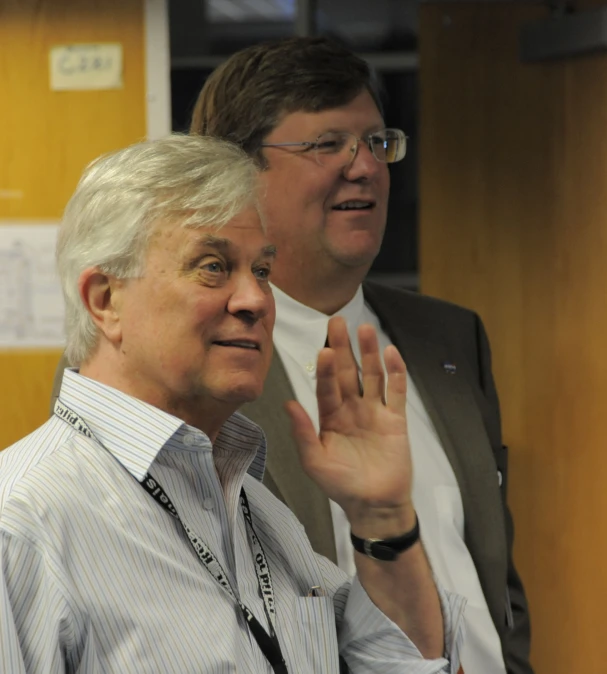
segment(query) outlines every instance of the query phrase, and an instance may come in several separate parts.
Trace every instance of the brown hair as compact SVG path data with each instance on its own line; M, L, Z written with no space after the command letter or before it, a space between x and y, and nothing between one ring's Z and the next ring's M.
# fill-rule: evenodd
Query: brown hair
M297 111L318 112L350 103L364 88L370 93L381 112L381 105L375 79L366 62L338 43L325 38L294 37L286 39L258 44L235 53L209 76L199 95L193 114L190 133L214 136L234 142L263 164L260 148L262 141L276 126L284 115Z

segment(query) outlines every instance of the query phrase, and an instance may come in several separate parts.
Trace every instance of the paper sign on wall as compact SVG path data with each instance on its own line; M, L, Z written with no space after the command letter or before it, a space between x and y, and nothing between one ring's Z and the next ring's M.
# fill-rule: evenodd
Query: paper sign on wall
M0 220L0 350L49 347L55 348L64 346L64 301L55 265L54 254L59 224L21 221L11 222Z
M105 44L76 44L53 47L50 52L50 83L51 89L56 91L69 90L94 90L122 88L123 62L122 44L107 43Z

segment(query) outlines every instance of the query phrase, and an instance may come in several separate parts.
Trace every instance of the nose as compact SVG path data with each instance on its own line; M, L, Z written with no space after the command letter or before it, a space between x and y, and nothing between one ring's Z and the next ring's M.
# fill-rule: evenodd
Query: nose
M232 292L229 298L227 308L230 313L238 316L250 323L254 323L266 316L273 305L273 296L270 288L267 282L262 282L251 272L244 274L234 274L231 280L233 284Z
M352 160L343 170L344 176L349 181L371 180L378 176L381 171L386 169L385 165L381 162L377 160L371 151L368 144L365 140L359 139L356 151Z

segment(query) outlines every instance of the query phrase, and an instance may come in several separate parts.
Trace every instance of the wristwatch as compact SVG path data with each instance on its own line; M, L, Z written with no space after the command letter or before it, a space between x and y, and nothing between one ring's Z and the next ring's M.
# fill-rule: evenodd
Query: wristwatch
M420 539L420 532L419 521L416 514L415 524L412 530L398 537L383 539L363 539L350 533L351 541L355 550L366 555L371 558L382 561L393 561L397 559L400 554L414 545Z

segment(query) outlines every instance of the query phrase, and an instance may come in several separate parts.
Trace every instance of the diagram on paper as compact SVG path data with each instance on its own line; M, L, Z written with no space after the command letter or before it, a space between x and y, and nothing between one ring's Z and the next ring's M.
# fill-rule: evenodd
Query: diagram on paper
M58 228L56 224L25 223L16 225L0 223L0 348L63 347L65 342L64 323L64 303L55 265L55 250Z

